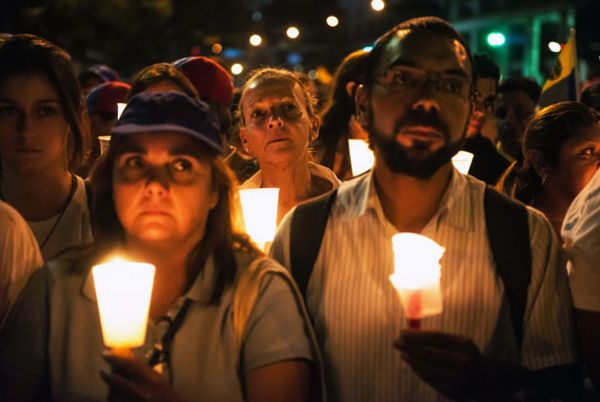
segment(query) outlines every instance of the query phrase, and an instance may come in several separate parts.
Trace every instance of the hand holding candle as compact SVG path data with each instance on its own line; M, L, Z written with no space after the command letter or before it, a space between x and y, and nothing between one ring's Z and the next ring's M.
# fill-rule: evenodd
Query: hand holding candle
M155 267L150 264L135 262L128 262L116 259L111 262L94 266L92 270L98 305L104 342L106 346L112 348L115 355L131 356L130 348L142 346L145 340L149 307L154 276Z
M442 300L440 286L440 268L439 261L444 253L445 249L429 238L415 233L398 233L392 237L395 266L394 274L390 275L390 280L400 296L405 315L409 322L411 328L418 328L419 320L424 317L442 313Z

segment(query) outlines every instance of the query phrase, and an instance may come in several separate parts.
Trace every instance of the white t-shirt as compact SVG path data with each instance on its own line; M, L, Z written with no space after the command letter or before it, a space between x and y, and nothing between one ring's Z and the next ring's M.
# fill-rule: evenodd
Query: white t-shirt
M80 177L76 176L76 188L72 198L61 216L60 214L43 221L27 221L28 224L41 248L42 255L45 261L51 260L64 250L72 247L91 242L93 239L92 230L88 208L88 200L84 180Z
M36 240L24 219L18 212L7 203L0 201L0 317L0 329L8 313L30 276L35 270L44 264Z
M600 169L592 179L573 201L564 219L561 233L565 243L564 247L568 260L568 267L571 272L570 283L574 307L584 310L600 312L600 182Z

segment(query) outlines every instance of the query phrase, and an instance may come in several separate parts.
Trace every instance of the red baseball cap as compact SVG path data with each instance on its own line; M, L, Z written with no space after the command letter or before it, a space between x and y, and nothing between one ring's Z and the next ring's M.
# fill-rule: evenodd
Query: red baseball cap
M225 68L213 60L202 56L196 56L194 57L186 57L173 62L174 66L183 72L184 75L190 80L197 90L201 98L207 100L212 100L224 105L229 106L233 98L233 83L230 75Z
M131 89L130 85L126 83L115 81L110 81L99 85L92 89L86 98L86 106L89 113L98 112L104 112L117 113L117 103L123 103L127 102L127 98Z

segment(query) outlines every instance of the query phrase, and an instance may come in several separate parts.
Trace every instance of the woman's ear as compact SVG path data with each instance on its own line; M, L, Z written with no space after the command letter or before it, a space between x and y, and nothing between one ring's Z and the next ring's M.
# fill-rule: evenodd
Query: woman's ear
M320 117L316 115L311 118L311 132L309 137L311 141L315 141L318 137L321 121Z
M543 155L539 150L535 149L530 149L527 153L526 157L530 162L533 169L534 169L538 176L542 178L544 182L549 173L550 168L545 159Z
M248 131L250 130L244 127L239 128L239 136L243 147L243 151L247 154L252 156L252 150L249 144L248 138L249 134Z
M368 127L369 120L368 111L368 95L366 87L361 83L356 89L354 98L355 102L356 117L358 121L364 128Z

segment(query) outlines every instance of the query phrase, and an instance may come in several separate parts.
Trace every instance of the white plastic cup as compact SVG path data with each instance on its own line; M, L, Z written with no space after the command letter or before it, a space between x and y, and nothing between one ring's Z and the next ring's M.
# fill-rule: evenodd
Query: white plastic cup
M425 236L413 233L398 233L392 237L395 263L394 272L389 278L392 284L399 294L406 318L413 320L439 314L443 311L443 302L440 284L441 268L439 261L446 249Z
M111 262L94 266L92 272L100 316L103 339L106 346L115 349L127 349L142 346L145 341L149 309L155 270L154 265L145 263L116 260Z

